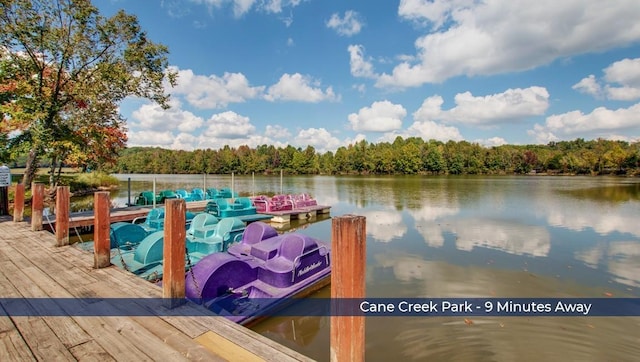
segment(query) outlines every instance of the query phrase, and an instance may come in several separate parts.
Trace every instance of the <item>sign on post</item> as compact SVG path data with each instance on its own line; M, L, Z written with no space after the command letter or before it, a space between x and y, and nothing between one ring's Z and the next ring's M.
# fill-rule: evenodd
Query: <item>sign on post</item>
M6 165L2 165L1 167L0 165L0 187L7 187L11 185L11 176L10 169Z
M5 164L0 167L0 215L9 215L8 188L11 184L11 177L10 170Z

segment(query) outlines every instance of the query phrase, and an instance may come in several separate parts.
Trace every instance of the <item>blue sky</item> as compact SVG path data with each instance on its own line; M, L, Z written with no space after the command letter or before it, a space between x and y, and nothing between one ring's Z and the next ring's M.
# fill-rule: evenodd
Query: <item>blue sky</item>
M144 99L126 99L120 111L128 121L129 146L154 146L188 150L243 145L312 146L321 153L364 139L374 143L412 136L444 141L465 140L486 145L547 143L551 141L601 138L640 141L640 11L637 0L598 1L594 0L394 0L165 0L159 1L111 0L94 2L108 16L120 8L136 16L151 40L168 45L170 66L179 74L177 87L166 87L171 96L171 109L165 111Z

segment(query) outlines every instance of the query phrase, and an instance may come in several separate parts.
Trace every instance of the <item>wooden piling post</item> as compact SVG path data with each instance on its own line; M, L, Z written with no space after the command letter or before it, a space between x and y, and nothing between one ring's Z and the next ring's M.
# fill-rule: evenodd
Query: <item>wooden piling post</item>
M13 222L19 222L23 221L24 217L24 207L25 189L24 184L17 184L16 186L14 199L14 203Z
M56 190L56 208L55 212L56 218L55 230L57 246L62 246L69 245L69 221L70 211L69 213L70 205L70 190L69 186L58 186Z
M365 216L346 215L332 219L332 246L331 297L334 301L331 308L340 307L342 298L365 298L366 252L366 220ZM356 361L365 361L365 316L349 315L343 316L332 313L330 325L330 358L332 362Z
M163 250L163 297L166 301L165 306L169 308L177 307L185 302L185 246L186 230L185 226L186 220L186 204L184 199L169 199L165 201L165 220Z
M110 260L110 203L109 192L98 192L94 193L94 267L99 269L111 265Z
M32 231L38 231L42 230L43 215L44 203L44 184L38 183L33 182L31 187L32 193L32 210L31 225Z

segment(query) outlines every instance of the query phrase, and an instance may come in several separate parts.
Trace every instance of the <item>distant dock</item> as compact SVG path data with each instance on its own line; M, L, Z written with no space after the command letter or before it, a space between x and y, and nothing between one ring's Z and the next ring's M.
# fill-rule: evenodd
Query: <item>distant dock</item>
M307 207L283 211L276 211L251 215L238 216L239 219L246 223L257 221L267 221L275 223L288 223L293 219L309 219L313 218L318 214L329 214L331 206L316 205ZM153 206L129 206L131 207L115 208L110 210L111 223L120 222L132 222L137 219L145 218ZM94 226L94 211L72 212L69 218L69 229ZM197 212L204 211L209 200L188 202L186 204L188 211ZM47 230L55 230L56 217L52 214L43 216L43 225ZM159 204L155 207L162 207L164 204Z
M263 214L272 216L271 222L278 223L288 223L292 219L309 219L314 217L318 214L326 214L330 213L331 206L319 205L313 205L315 206L310 206L298 208L292 210L278 211L272 211Z

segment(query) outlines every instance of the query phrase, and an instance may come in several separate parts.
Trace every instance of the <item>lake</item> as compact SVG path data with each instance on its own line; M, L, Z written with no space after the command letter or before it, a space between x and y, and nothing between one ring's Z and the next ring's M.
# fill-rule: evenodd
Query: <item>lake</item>
M120 190L111 194L115 204L122 206L127 202L127 179L131 178L132 197L144 189L151 189L154 177L157 188L232 187L242 195L308 192L322 204L332 205L331 216L353 214L365 216L367 225L367 297L412 298L460 298L483 297L510 298L599 298L640 297L640 180L636 178L516 176L375 176L351 177L312 176L278 177L175 175L117 175L122 182ZM496 361L527 360L596 360L623 361L640 359L640 317L484 317L369 317L366 321L366 361L415 360ZM319 361L329 361L329 317L277 317L252 327L256 331ZM303 224L299 231L327 241L331 239L331 219ZM330 289L324 289L317 294L328 298Z

